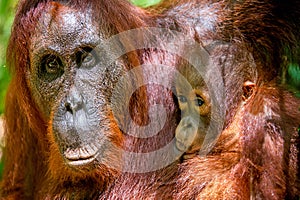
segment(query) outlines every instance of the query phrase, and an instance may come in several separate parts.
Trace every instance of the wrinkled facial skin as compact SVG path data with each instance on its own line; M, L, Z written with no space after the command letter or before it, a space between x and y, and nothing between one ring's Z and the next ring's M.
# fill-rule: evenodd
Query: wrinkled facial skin
M176 93L180 110L181 110L181 120L176 130L176 147L179 151L186 152L185 158L189 154L193 154L197 153L200 149L206 134L206 129L210 122L211 110L211 105L208 90L200 75L189 67L181 69L181 73L185 76L186 80L179 78L175 81Z
M28 81L30 85L32 95L41 112L49 123L49 138L53 140L59 152L67 165L75 168L85 166L94 166L95 162L104 162L108 155L106 153L112 151L117 142L120 133L117 125L113 118L109 104L112 90L118 79L125 70L125 66L119 63L114 63L108 66L102 62L110 54L101 49L101 43L104 39L101 35L97 24L92 21L92 16L90 16L88 11L82 13L62 5L56 4L52 4L39 19L39 23L37 24L36 31L31 39L31 50L30 48L31 67L28 73Z

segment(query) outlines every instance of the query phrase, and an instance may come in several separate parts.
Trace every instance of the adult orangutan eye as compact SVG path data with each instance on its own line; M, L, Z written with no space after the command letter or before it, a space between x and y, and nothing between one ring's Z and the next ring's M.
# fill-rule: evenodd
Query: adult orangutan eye
M41 66L39 72L39 77L45 80L46 81L52 81L56 79L62 75L64 71L64 69L62 61L57 55L49 54L42 58Z
M49 56L51 57L47 58L45 65L46 71L47 73L52 74L56 73L60 70L61 66L62 66L59 58L55 56Z
M85 47L81 49L76 53L76 60L78 67L89 68L90 68L96 65L97 63L97 56L95 51L93 51L93 48L89 47Z

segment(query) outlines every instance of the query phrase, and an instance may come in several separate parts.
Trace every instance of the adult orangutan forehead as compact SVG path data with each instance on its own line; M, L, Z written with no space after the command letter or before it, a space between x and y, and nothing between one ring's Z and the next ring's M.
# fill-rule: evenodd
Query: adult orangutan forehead
M31 45L32 50L35 51L45 46L59 52L65 52L74 48L80 44L85 44L95 46L99 40L99 33L97 24L93 22L91 17L90 12L82 12L58 3L50 3L50 5L41 15L37 23L36 31L32 38Z

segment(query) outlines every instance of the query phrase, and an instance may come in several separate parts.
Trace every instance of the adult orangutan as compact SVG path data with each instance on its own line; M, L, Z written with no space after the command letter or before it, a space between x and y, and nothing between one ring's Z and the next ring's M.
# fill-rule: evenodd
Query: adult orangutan
M299 136L297 130L299 123L299 101L280 84L281 71L288 63L298 62L298 3L293 2L269 1L258 2L248 1L239 2L198 0L167 1L149 11L141 10L124 1L22 1L19 4L8 49L8 61L13 75L7 97L5 116L5 148L4 155L5 167L0 196L9 199L118 199L135 198L162 199L171 198L180 199L208 198L231 199L265 198L269 199L296 198L299 194ZM224 124L217 112L212 112L208 121L215 121L223 126L219 136L200 144L200 154L203 147L209 147L206 156L177 147L173 139L179 122L176 110L177 100L172 98L172 90L159 84L165 82L167 86L177 80L175 66L181 73L186 66L187 76L183 75L190 83L205 80L212 109L216 106L224 113ZM161 50L153 46L124 54L114 59L115 49L105 40L128 29L153 26L167 30L164 34L154 34L150 39L160 43ZM181 39L186 35L198 42L209 62L190 47L188 42L178 46L178 51L167 52L169 42L178 41L173 31L182 32ZM115 40L122 51L133 51L134 41L121 36ZM166 152L155 160L146 158L148 154L170 144L174 152ZM163 127L153 136L146 139L149 129L139 129L148 124L152 125L155 114L161 120L149 128ZM124 105L117 104L128 97L132 88L134 92L128 103L133 124L128 123L128 115L123 111ZM201 76L189 76L189 64L196 64L193 71L199 71ZM166 115L161 117L162 109L151 109L156 104L164 105ZM176 158L182 153L181 159L171 159L168 166L159 164L168 160L168 155ZM185 59L192 63L181 62L180 55L183 51L189 54ZM144 155L146 159L130 160L136 155ZM136 68L138 64L152 64L148 67ZM134 35L139 42L143 34ZM177 128L179 135L185 130ZM153 64L170 65L170 68ZM202 74L201 67L207 68ZM126 80L122 89L122 80ZM141 130L147 130L145 136Z
M110 101L113 89L121 76L128 70L140 62L135 53L128 53L112 61L112 50L104 44L106 39L117 33L142 26L144 22L139 18L143 15L139 9L124 1L20 1L18 7L7 52L8 64L12 73L12 79L7 95L5 114L5 143L4 158L5 166L1 188L1 197L8 199L72 199L95 198L108 186L119 172L118 168L123 135L112 112ZM138 120L144 117L136 117L147 107L142 104L137 107L132 103L132 115ZM132 102L140 101L144 93L142 88L132 96ZM126 88L119 93L121 99L125 92ZM119 47L128 48L120 43Z

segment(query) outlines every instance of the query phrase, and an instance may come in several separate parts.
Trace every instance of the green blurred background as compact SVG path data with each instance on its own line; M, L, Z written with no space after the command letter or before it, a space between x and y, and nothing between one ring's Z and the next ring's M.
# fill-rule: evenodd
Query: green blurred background
M5 94L6 90L9 80L9 75L7 69L5 65L5 55L7 43L10 33L10 29L13 19L14 8L16 3L16 0L0 0L0 114L3 113L4 101Z

